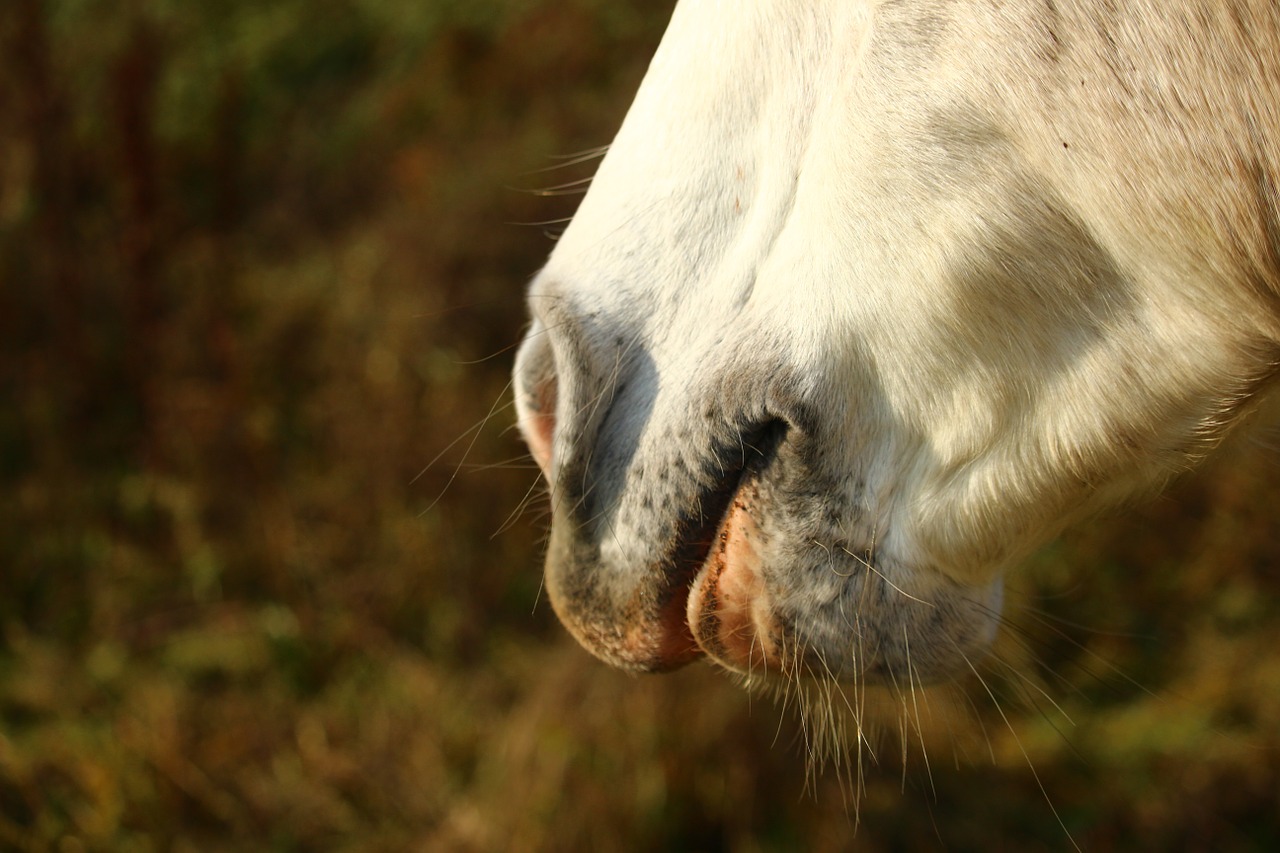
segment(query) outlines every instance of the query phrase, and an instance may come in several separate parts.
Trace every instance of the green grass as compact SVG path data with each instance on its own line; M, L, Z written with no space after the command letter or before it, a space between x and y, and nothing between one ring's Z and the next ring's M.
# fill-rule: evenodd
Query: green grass
M664 27L666 8L600 0L489 2L390 0L111 4L13 0L0 10L0 850L287 850L846 849L855 831L851 804L832 770L809 781L801 722L705 666L660 678L630 678L599 665L565 637L539 593L544 511L533 470L512 430L506 374L524 319L521 287L551 247L539 228L509 224L566 216L576 200L547 200L507 188L538 186L550 157L608 141ZM1076 531L1037 557L1017 584L1021 602L1000 653L1021 675L993 663L985 673L1010 726L976 682L931 698L902 770L893 708L860 801L859 849L1067 849L1054 808L1078 843L1093 849L1273 849L1280 844L1280 550L1276 452L1252 449L1147 506Z

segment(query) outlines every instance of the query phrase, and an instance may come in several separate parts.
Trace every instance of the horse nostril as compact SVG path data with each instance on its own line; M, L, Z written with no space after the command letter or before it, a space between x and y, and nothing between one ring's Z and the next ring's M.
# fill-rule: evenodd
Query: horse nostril
M516 360L516 402L519 428L535 460L546 477L550 478L556 421L555 414L558 392L554 353L544 330L535 325L522 345Z

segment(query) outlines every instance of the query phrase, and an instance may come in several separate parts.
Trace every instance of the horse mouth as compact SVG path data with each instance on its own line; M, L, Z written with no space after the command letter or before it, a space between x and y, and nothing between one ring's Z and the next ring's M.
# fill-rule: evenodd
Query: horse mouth
M669 567L658 607L656 655L648 669L663 671L678 668L705 654L723 660L722 646L706 628L712 618L704 605L705 580L709 575L717 578L724 572L731 517L745 510L745 493L756 488L762 474L774 460L789 428L783 421L772 421L742 433L742 441L732 448L715 448L709 456L724 474L721 479L697 495L693 507L679 518L670 556L662 563Z
M805 443L812 432L790 420L772 419L748 428L719 430L719 439L699 443L696 466L671 455L663 460L686 480L667 492L632 493L635 513L647 512L642 524L622 511L606 517L597 510L613 502L572 502L552 524L545 578L548 597L562 623L583 647L611 665L635 672L669 672L704 657L748 677L823 675L836 680L866 678L881 684L906 676L925 681L948 677L989 646L997 625L1002 590L998 582L971 584L844 547L844 529L832 532L831 518L843 517L840 493L815 473ZM618 516L629 521L616 536L609 520ZM578 479L559 473L571 488ZM653 481L668 478L651 470ZM674 502L678 510L658 512Z
M689 491L671 523L671 532L649 559L633 562L625 570L600 558L598 541L583 535L582 522L568 514L552 525L545 579L550 602L563 624L585 648L606 662L631 671L662 672L676 669L706 655L724 662L716 646L707 642L703 617L691 619L690 601L697 597L710 566L724 566L727 523L746 492L755 493L777 459L790 425L780 420L772 420L733 431L733 441L724 438L698 453L701 485Z

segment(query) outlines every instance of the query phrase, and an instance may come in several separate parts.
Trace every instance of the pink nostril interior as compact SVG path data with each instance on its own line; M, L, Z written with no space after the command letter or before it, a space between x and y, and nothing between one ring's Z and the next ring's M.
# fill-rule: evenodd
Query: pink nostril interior
M525 437L534 458L545 476L549 478L552 459L555 419L554 415L538 413L531 417L525 431Z
M555 423L556 383L555 377L551 376L539 382L533 391L532 399L527 400L520 421L520 428L535 460L545 476L549 478L553 456Z
M535 460L544 474L549 480L553 459L555 423L555 412L558 396L558 382L555 354L546 331L536 324L522 344L516 360L516 404L519 428Z

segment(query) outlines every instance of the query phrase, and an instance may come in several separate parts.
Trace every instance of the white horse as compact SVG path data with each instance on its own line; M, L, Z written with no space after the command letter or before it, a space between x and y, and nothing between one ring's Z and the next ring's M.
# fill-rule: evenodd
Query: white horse
M572 634L601 658L632 670L666 670L705 654L733 669L874 680L935 680L967 667L989 644L1000 614L1002 573L1077 517L1153 489L1196 463L1263 402L1280 370L1280 4L1255 0L682 0L631 109L577 214L529 291L533 324L516 362L519 423L549 482L554 513L545 578L552 603Z

